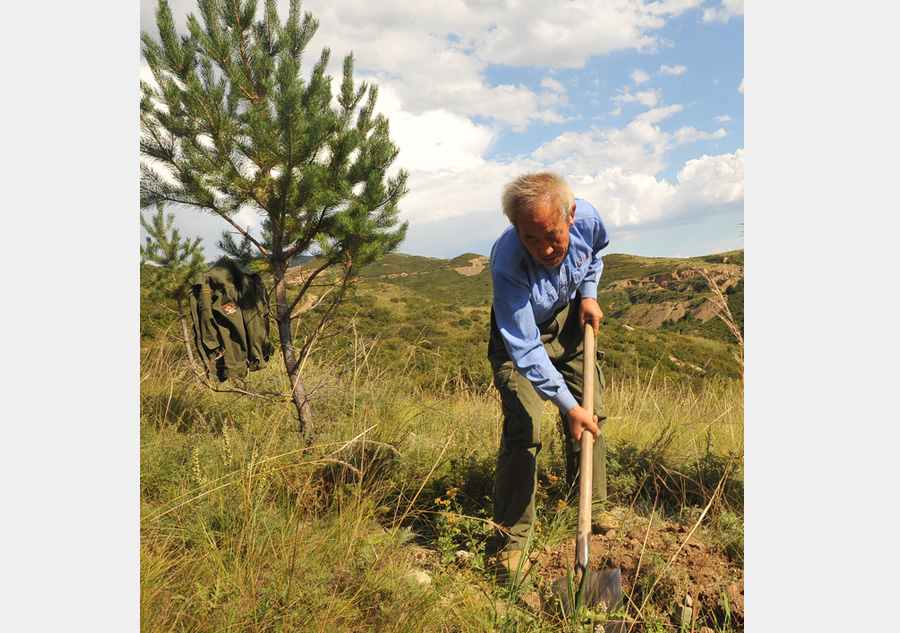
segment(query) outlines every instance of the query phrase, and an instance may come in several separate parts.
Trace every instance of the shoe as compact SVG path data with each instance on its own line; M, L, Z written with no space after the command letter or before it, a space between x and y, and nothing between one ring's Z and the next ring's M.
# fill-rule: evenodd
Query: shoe
M498 554L497 565L497 575L508 580L512 583L520 583L527 575L532 566L532 561L528 558L520 548L513 550L503 550Z
M616 517L608 511L605 511L593 517L591 523L591 531L595 534L605 534L613 530L618 529L619 523Z

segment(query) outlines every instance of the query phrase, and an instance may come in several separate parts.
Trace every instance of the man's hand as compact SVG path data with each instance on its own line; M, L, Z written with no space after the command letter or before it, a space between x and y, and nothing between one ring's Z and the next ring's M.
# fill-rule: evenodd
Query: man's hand
M600 431L598 424L599 419L597 415L590 415L586 409L579 405L575 405L566 415L567 420L572 437L577 441L581 441L581 435L585 429L591 432L595 438L599 435Z
M580 307L579 320L580 329L584 330L586 322L592 322L595 336L599 333L599 323L603 316L602 311L597 301L592 298L582 298Z

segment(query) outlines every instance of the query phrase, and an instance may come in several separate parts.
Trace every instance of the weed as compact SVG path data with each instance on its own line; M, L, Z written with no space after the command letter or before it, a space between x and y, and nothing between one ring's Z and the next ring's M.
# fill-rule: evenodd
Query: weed
M485 508L475 509L475 515L467 515L460 500L460 488L454 487L446 491L445 496L435 499L436 512L435 517L435 546L445 564L458 564L462 562L479 571L484 571L486 546L493 533L492 522L487 518ZM461 557L460 552L464 553Z

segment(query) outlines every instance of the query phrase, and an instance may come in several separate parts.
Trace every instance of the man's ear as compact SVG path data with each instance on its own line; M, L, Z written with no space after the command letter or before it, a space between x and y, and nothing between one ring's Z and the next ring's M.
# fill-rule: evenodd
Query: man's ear
M570 227L574 225L575 219L574 221L576 207L575 203L573 203L570 210L570 213L568 221L568 226L571 226Z

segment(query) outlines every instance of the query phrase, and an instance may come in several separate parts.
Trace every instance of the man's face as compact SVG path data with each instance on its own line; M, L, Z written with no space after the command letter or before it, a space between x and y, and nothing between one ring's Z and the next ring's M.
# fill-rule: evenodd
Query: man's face
M575 204L571 209L567 220L561 220L558 211L552 208L545 202L540 202L532 214L521 214L518 219L518 227L517 232L523 244L534 259L541 264L549 268L557 267L562 263L569 245L569 229L574 223Z

